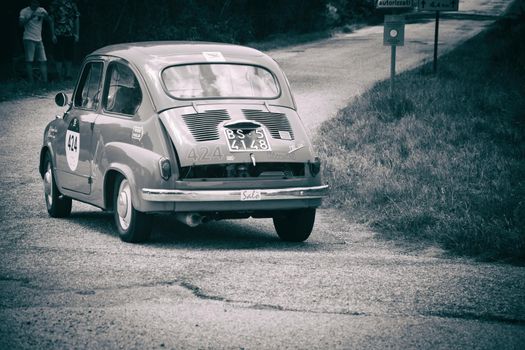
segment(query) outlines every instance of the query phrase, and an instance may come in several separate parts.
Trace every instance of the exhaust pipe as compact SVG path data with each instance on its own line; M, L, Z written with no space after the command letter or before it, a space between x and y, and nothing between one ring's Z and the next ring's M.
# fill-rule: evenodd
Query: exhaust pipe
M204 222L205 221L205 217L197 213L175 213L175 218L179 221L185 224L190 227L194 227L198 226Z

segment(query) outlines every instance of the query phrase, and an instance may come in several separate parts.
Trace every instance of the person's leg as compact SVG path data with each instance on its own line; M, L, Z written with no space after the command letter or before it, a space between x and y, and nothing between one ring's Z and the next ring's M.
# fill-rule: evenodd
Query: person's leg
M75 37L71 36L69 37L65 37L63 43L64 41L64 49L63 53L64 57L66 72L66 78L71 80L72 76L72 63L74 56L74 38Z
M33 75L33 62L28 62L26 61L25 65L27 78L30 83L32 83L34 82Z
M42 41L36 43L35 50L36 59L40 62L40 68L42 76L43 82L47 83L48 79L47 68L47 58L46 58L44 46Z
M34 83L33 74L33 63L35 50L35 46L33 41L29 40L23 40L24 47L25 53L25 65L27 78L30 83Z
M43 82L47 83L48 81L47 63L47 61L41 61L40 64L40 70L42 75L43 81Z
M72 79L72 62L70 61L65 61L66 77L66 79Z
M61 61L55 61L56 65L56 69L58 74L59 81L60 80L62 81L64 78L63 69L63 65Z
M58 75L59 80L63 80L64 78L63 66L64 54L63 46L62 41L63 37L61 36L57 36L57 41L54 45L54 59L56 64L56 68Z

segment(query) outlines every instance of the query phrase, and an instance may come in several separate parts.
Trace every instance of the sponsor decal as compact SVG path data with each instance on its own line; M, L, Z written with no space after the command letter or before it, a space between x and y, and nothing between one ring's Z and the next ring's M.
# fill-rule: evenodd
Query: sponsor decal
M143 127L141 126L134 126L132 130L132 139L139 141L141 141L141 140L143 136Z
M72 172L77 169L79 157L80 143L79 122L77 118L73 118L70 123L66 132L65 145L67 163Z
M243 201L257 201L262 199L261 191L259 190L242 190L241 192L241 196L240 200Z
M269 152L267 152L266 155L268 160L277 160L275 161L284 160L296 160L296 156L295 153L282 153L271 151Z
M48 136L47 134L49 140L55 139L57 132L57 131L56 127L52 126L54 127L50 127L48 131Z

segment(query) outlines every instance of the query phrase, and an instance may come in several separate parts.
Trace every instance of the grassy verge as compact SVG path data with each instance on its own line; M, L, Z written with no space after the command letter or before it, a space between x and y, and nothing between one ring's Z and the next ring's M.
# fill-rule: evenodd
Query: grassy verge
M65 91L71 91L74 87L75 82L73 80L65 81L51 81L47 83L44 83L40 81L35 81L35 83L31 84L25 80L15 79L3 81L0 82L0 102L19 99L29 97L38 97L47 96L50 92Z
M340 112L338 116L322 125L316 144L325 162L323 169L324 177L331 186L331 194L325 204L345 209L353 220L372 225L383 238L416 240L440 245L453 252L489 260L525 261L525 64L525 21L506 19L495 24L491 30L469 41L441 59L437 76L431 74L431 64L399 76L396 81L397 95L389 100L389 81L379 83Z

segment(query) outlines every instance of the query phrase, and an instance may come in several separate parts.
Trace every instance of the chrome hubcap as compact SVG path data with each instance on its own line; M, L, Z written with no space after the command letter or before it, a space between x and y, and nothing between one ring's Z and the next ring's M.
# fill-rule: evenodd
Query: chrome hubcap
M119 216L124 217L126 216L127 212L127 206L128 202L127 195L125 192L121 192L119 195L118 202L118 212Z
M120 185L118 194L117 205L117 212L120 224L123 229L127 230L130 224L131 218L132 208L131 197L131 193L129 184L127 180L123 180Z

